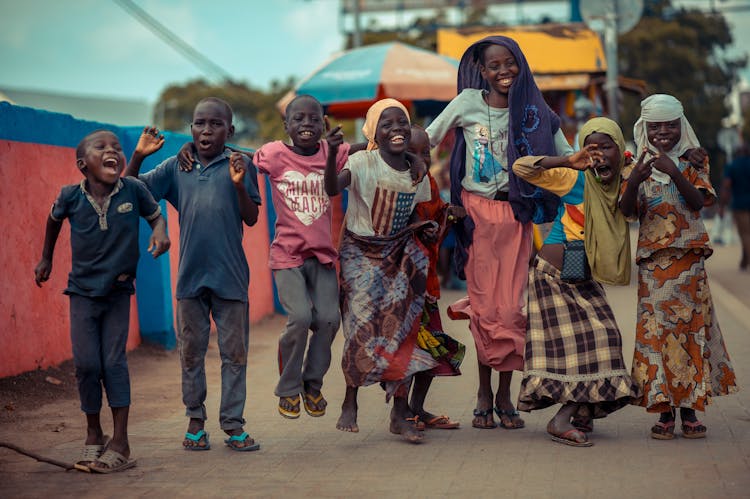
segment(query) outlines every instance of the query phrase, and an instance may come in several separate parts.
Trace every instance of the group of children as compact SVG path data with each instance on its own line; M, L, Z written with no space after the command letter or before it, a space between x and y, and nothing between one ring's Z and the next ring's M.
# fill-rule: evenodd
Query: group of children
M472 427L496 428L493 411L507 430L525 426L510 396L512 370L524 371L517 408L526 411L562 405L546 428L553 440L573 446L589 446L593 421L631 403L661 415L650 433L656 439L673 439L678 406L684 437L703 438L707 429L696 417L712 397L736 392L734 375L714 313L703 262L712 253L699 210L714 200L707 160L676 98L658 94L645 99L635 131L638 161L630 162L620 126L606 118L592 118L579 132L579 150L574 153L561 131L559 118L547 106L518 45L511 38L488 37L467 48L459 67L459 94L426 130L411 123L407 109L395 99L378 100L368 111L363 130L368 144L345 144L340 127L330 128L319 101L300 95L287 106L284 125L292 144L277 141L264 145L251 155L225 147L234 132L230 105L213 97L197 104L191 126L193 141L148 173L139 175L140 163L165 142L157 129L145 128L127 169L117 137L106 130L87 135L77 149L77 165L86 178L79 185L64 187L49 216L42 259L35 270L37 285L49 277L54 246L64 217L71 218L73 265L66 291L71 300L71 336L82 409L87 418L88 432L81 463L96 472L114 472L134 465L127 439L129 384L125 354L128 309L137 256L138 216L146 217L153 229L149 251L156 257L170 247L156 199L166 199L179 211L180 249L176 298L183 399L190 420L182 446L188 451L208 450L205 358L213 316L221 358L220 426L232 451L253 451L260 446L243 428L248 337L248 266L241 243L244 226L256 223L260 201L254 166L269 178L277 220L269 261L288 322L278 341L278 411L283 417L323 416L328 406L321 387L331 361L331 344L341 323L345 339L342 360L346 391L337 429L357 433L358 387L379 383L393 404L388 429L410 442L422 442L425 428L458 428L456 420L426 411L424 404L433 376L458 374L465 347L443 332L437 302L441 291L436 271L439 243L451 224L456 236L456 269L467 281L468 297L448 308L451 318L467 318L477 351L479 383ZM632 372L625 369L619 330L601 284L626 285L630 278L630 246L626 216L641 222L637 249L639 314ZM450 167L451 203L444 203L429 172L430 152L451 130L456 134ZM348 188L348 206L338 251L332 240L330 198ZM103 381L115 423L114 438L106 443L99 421ZM542 249L532 256L532 223L553 222ZM491 370L499 371L498 389L493 395Z

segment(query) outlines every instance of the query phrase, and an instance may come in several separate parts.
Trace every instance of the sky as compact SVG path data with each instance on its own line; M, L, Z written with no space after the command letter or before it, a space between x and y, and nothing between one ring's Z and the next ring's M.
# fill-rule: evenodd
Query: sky
M0 87L144 100L153 104L165 86L207 76L203 70L155 35L130 15L114 0L0 0ZM341 18L339 0L202 0L134 0L136 4L237 80L261 89L268 89L272 80L283 81L290 77L302 79L343 47L345 41L340 28L352 26L351 18ZM564 20L567 13L567 2L549 2L553 7L527 2L526 7L506 6L509 21L519 16L535 19L538 9ZM750 47L750 9L727 16L738 41L736 51L747 52ZM750 0L675 0L680 4L705 6L711 3L747 5ZM382 15L378 23L385 26L396 20ZM743 73L750 80L750 68Z

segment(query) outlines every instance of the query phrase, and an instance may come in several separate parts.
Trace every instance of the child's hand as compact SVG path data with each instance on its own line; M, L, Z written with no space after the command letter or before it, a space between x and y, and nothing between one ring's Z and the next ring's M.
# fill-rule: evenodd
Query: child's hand
M708 159L708 154L707 150L701 147L690 149L685 153L685 155L692 166L697 169L701 169L705 167Z
M230 176L232 181L235 185L243 184L244 177L247 171L247 166L244 158L242 153L236 152L232 152L229 161Z
M601 162L603 158L602 152L598 150L598 144L588 144L582 149L569 156L568 157L569 167L576 170L583 171L590 168L593 168Z
M635 181L638 185L648 178L651 174L653 162L657 159L653 156L644 163L645 154L649 151L644 147L640 155L636 164L633 168L632 172L630 176L630 181Z
M341 131L342 125L338 125L326 133L326 140L328 144L330 150L335 153L343 142L343 132ZM328 121L326 116L326 123L328 129Z
M453 223L459 220L459 219L463 219L466 215L466 211L464 207L456 205L449 205L447 209L447 220L449 223Z
M158 128L154 127L145 127L138 140L134 153L141 155L142 157L146 157L160 150L165 141L164 136L160 134Z
M431 224L426 226L420 231L419 236L420 240L427 244L431 244L437 242L439 234L439 227L435 224Z
M410 168L409 168L412 179L412 185L416 185L420 183L426 175L427 171L427 166L424 160L421 155L417 155L411 152L407 151L406 156L409 163Z
M178 152L177 157L180 170L188 172L191 171L195 162L195 145L191 142L187 142L182 146Z
M667 174L671 177L680 172L674 162L670 159L667 153L661 146L657 144L658 152L652 166L659 171Z
M156 258L162 254L168 251L171 245L171 241L170 240L163 231L153 230L149 240L149 245L147 251L152 254L153 258Z
M46 282L49 278L52 268L52 263L49 259L42 258L35 268L34 272L36 285L41 288L43 282Z

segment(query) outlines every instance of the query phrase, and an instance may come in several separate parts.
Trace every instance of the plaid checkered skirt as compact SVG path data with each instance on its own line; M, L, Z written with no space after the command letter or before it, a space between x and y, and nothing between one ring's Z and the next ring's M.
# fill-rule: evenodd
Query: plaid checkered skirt
M602 417L623 407L639 394L637 386L631 379L623 361L621 336L602 286L593 280L572 284L560 280L560 271L538 256L529 276L529 302L524 371L518 404L518 410L528 411L571 402L589 405L593 417Z

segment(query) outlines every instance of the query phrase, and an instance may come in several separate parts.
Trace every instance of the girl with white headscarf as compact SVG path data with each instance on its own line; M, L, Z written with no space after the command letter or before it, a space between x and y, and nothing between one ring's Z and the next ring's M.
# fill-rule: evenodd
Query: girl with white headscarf
M643 396L633 402L660 416L659 420L651 429L652 438L666 440L674 438L676 408L680 408L681 427L684 438L704 438L707 427L695 416L695 409L703 411L712 397L736 392L735 375L716 319L704 263L713 252L700 213L701 208L715 201L715 192L710 182L708 160L697 166L687 156L701 146L678 100L670 95L656 94L641 102L641 115L634 128L634 135L638 149L638 163L625 169L620 206L624 214L640 221L637 252L639 300L632 377L642 390Z

